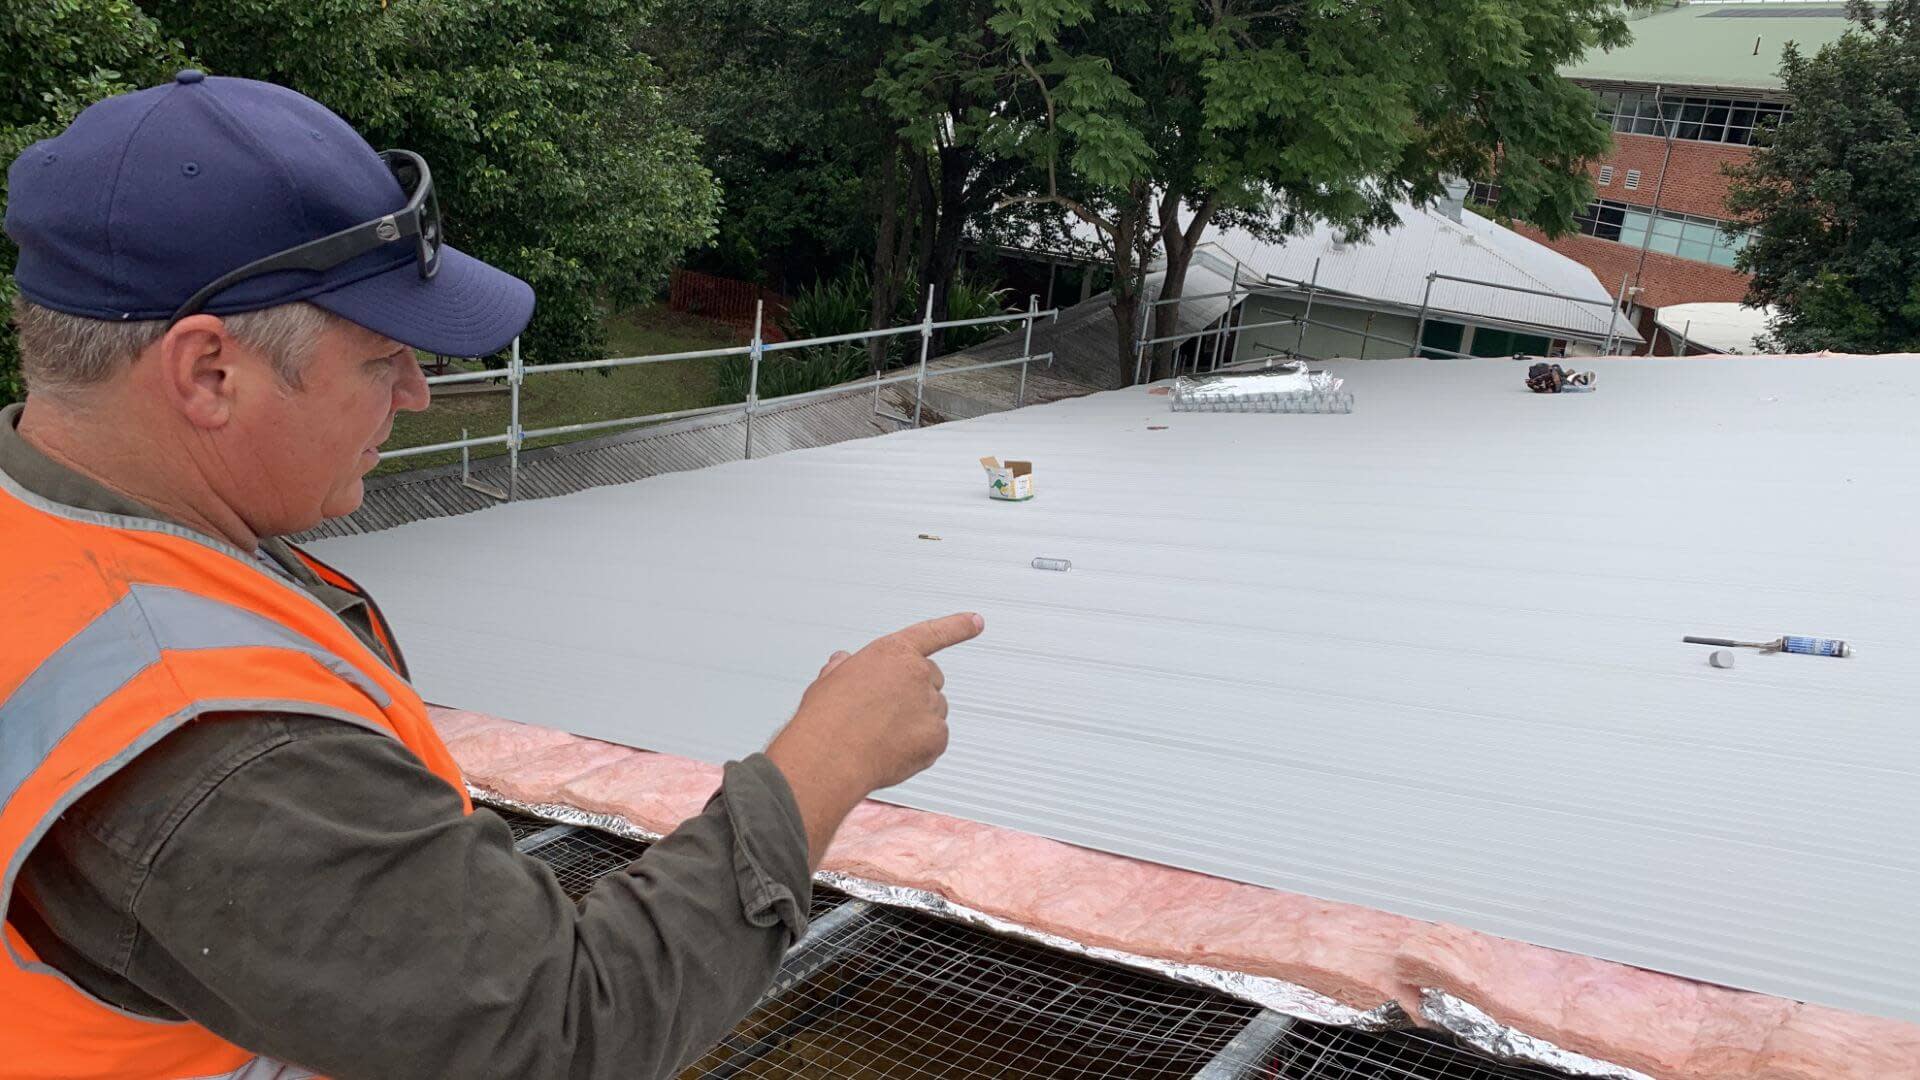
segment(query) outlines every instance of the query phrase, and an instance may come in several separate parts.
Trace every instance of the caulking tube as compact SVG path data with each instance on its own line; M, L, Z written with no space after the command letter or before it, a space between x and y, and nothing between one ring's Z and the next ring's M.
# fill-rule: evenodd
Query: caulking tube
M1683 638L1684 643L1701 644L1726 647L1742 647L1755 648L1765 651L1779 651L1807 655L1837 657L1848 657L1853 654L1850 645L1843 640L1789 635L1770 642L1746 642L1721 638L1689 636Z
M1851 648L1844 640L1798 636L1784 636L1781 640L1781 647L1783 651L1791 653L1820 656L1847 657L1851 655Z

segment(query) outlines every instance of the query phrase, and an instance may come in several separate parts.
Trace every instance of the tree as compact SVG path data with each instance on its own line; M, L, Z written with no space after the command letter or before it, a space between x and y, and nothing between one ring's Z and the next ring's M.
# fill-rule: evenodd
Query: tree
M785 291L804 290L825 279L861 287L873 327L892 325L913 260L920 192L910 186L893 121L867 90L900 32L857 5L833 0L659 0L655 22L675 30L648 36L645 46L665 75L669 98L702 136L706 162L722 186L726 207L715 244L693 256L693 264L730 276L766 281ZM887 342L877 339L868 346L870 365L884 364ZM855 276L847 268L864 264L871 273Z
M1848 14L1857 26L1810 58L1790 44L1784 49L1781 73L1793 105L1787 118L1745 164L1735 168L1727 205L1736 217L1730 228L1752 230L1736 268L1753 275L1745 303L1776 307L1772 345L1784 351L1901 352L1920 348L1920 177L1920 0L1892 0L1880 8L1852 0Z
M892 121L895 146L921 230L910 280L931 291L932 315L938 321L951 316L948 293L959 270L962 248L970 227L988 215L1006 193L1024 180L1029 164L1002 143L1001 136L1016 107L1011 99L1021 87L1021 74L1007 63L1012 42L994 27L996 0L868 0L867 7L896 30L868 95L881 102ZM876 264L886 252L876 247ZM894 278L904 277L896 265Z
M0 24L0 164L10 163L27 145L56 134L89 104L106 97L161 80L179 62L180 46L165 39L158 24L129 0L92 0L88 3L48 2L14 4ZM18 369L17 341L7 316L0 315L0 406L25 396ZM0 310L9 310L15 293L12 271L17 253L10 240L0 235ZM0 208L5 205L6 179L0 175Z
M949 298L968 236L1028 168L1022 159L1003 157L984 141L1013 79L989 22L993 0L865 0L860 4L821 0L661 0L677 33L650 40L648 48L672 78L672 93L706 134L709 162L725 186L729 212L718 247L699 258L736 273L757 271L790 287L839 272L856 259L869 266L871 326L893 325L904 306L918 313L924 300L912 294L932 286L935 318L949 316ZM875 342L869 359L880 364L885 343Z
M1168 264L1162 297L1178 298L1192 251L1219 215L1230 212L1286 231L1324 220L1356 234L1391 222L1395 201L1432 202L1450 176L1489 176L1497 156L1502 190L1498 211L1559 234L1593 194L1582 165L1610 144L1589 94L1560 76L1557 69L1594 46L1610 47L1626 40L1625 7L1649 6L1651 0L1310 0L1003 0L993 25L1009 38L1038 92L1041 110L1020 142L1046 160L1049 186L1029 199L1055 203L1101 232L1117 254L1114 301L1119 347L1111 382L1128 379L1144 269L1128 257L1146 235ZM1177 304L1158 307L1153 336L1165 336L1177 322Z
M661 73L663 90L676 114L702 139L702 159L720 184L725 206L713 243L693 256L692 264L725 276L760 280L790 292L820 277L831 277L852 260L864 259L872 243L873 177L888 141L876 105L863 97L883 49L880 24L854 5L826 0L655 0L650 29L640 43Z

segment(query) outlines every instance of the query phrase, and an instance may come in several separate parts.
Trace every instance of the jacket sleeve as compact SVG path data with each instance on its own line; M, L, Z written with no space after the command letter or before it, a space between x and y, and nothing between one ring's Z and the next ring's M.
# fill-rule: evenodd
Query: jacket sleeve
M490 813L461 817L456 795L394 740L324 721L313 721L217 778L159 847L131 905L139 933L126 974L137 986L240 1046L341 1079L410 1077L620 1078L667 1077L726 1033L754 1004L804 925L809 887L806 836L792 795L778 769L760 754L727 766L722 786L705 809L621 873L609 874L576 908L543 864L514 850L504 824Z

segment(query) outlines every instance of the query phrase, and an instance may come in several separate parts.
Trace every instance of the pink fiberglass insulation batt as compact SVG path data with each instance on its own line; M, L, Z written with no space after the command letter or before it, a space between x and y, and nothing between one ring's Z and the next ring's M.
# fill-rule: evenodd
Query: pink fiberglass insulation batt
M824 868L882 884L933 891L958 904L1088 945L1289 981L1365 1011L1393 999L1418 1017L1420 988L1438 988L1477 1005L1503 1023L1570 1050L1670 1080L1817 1080L1920 1077L1920 1026L1714 986L1476 932L1147 863L956 818L868 801L850 815L824 861ZM640 828L664 834L700 810L719 784L719 767L461 711L435 709L434 721L472 784L523 803L552 803L624 818Z

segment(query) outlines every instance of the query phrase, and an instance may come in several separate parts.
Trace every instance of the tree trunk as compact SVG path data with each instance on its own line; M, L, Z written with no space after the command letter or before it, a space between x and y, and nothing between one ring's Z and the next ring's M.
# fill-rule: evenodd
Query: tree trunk
M1109 388L1118 388L1131 384L1135 379L1137 331L1139 326L1141 297L1146 268L1137 251L1138 243L1147 226L1147 192L1142 185L1135 185L1127 202L1116 208L1114 215L1113 254L1114 264L1113 297L1117 350Z
M1112 304L1115 320L1117 362L1108 388L1119 388L1131 384L1134 378L1135 353L1134 344L1134 330L1138 321L1139 297L1137 292L1123 293L1116 288Z
M880 175L880 203L870 281L871 288L870 329L883 329L891 324L898 294L898 263L901 177L898 146L890 140L886 149ZM871 369L878 374L885 366L888 341L883 337L868 340L867 349Z
M1214 200L1210 195L1200 200L1190 223L1183 228L1179 221L1179 210L1184 200L1173 192L1166 192L1161 199L1159 214L1159 238L1166 255L1166 271L1159 299L1176 301L1184 294L1184 285L1193 253L1214 211ZM1180 303L1163 303L1156 307L1151 337L1156 339L1170 337L1178 333ZM1176 374L1175 358L1178 342L1164 342L1153 348L1153 379L1166 378Z
M948 294L959 264L961 245L969 215L968 180L977 162L977 154L963 147L941 147L932 158L938 170L937 204L931 239L921 266L922 297L929 285L933 291L933 320L942 322L948 318ZM929 355L940 355L944 333L936 330L929 345Z
M1186 267L1184 263L1176 264L1170 259L1157 300L1172 301L1155 306L1152 337L1157 339L1175 336L1179 331L1179 299L1183 294ZM1162 341L1153 346L1150 379L1156 380L1173 377L1177 372L1177 351L1182 342Z
M925 172L925 163L911 148L902 143L900 147L906 171L903 194L906 201L902 211L898 239L893 262L896 276L894 293L897 299L906 285L906 276L913 265L919 241L923 202L922 181L918 178Z
M931 265L935 231L940 210L937 194L933 185L931 173L935 159L930 154L914 161L914 200L917 205L917 226L914 238L915 242L913 272L908 279L913 288L912 307L914 321L919 321L925 308L928 271Z

